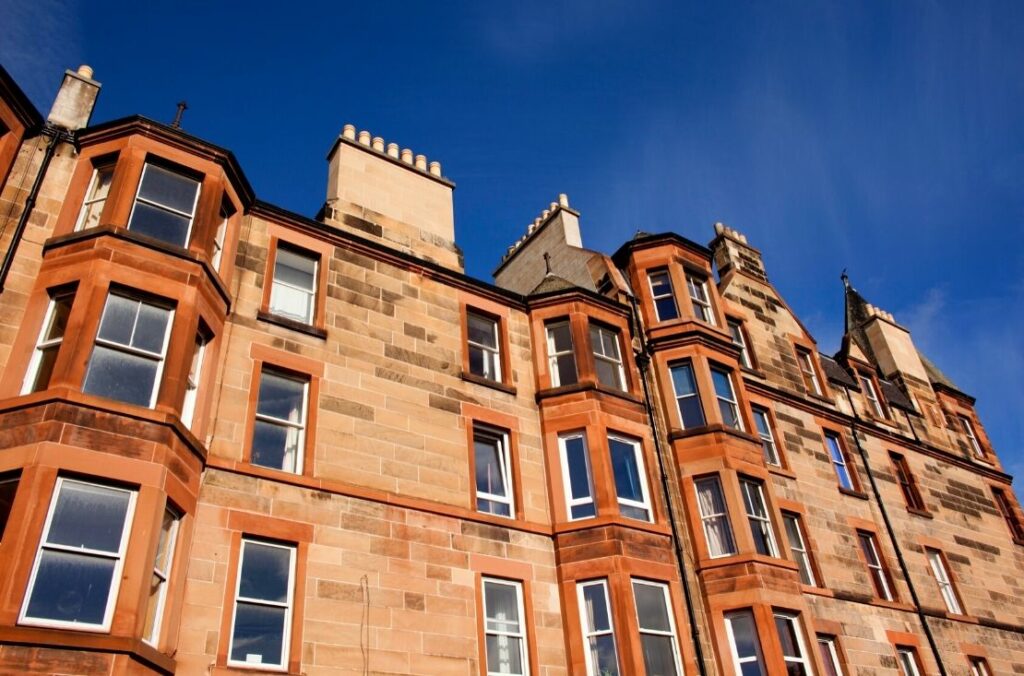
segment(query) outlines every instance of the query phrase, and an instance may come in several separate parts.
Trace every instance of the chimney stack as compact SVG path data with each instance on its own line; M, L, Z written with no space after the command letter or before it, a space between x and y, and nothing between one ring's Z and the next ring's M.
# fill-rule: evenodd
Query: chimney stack
M47 118L47 122L71 131L79 130L88 126L101 87L100 83L92 79L93 69L87 65L81 65L76 72L70 70L66 71L60 88Z
M714 225L716 236L709 246L713 253L714 260L720 275L724 276L734 271L743 272L767 284L768 280L761 253L748 244L746 236L723 223L717 221Z

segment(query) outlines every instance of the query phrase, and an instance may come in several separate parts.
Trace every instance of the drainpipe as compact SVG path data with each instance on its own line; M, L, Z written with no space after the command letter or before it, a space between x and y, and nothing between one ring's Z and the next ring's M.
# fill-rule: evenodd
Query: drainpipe
M641 375L641 381L644 397L644 405L652 428L655 450L658 460L662 490L665 497L665 501L674 542L674 552L679 571L690 628L690 635L700 676L707 676L707 673L693 600L693 595L687 575L687 569L678 520L674 510L670 490L670 480L666 471L666 456L662 448L661 435L654 410L648 379L649 373L650 356L635 297L629 295L635 329L641 345L641 350L636 359Z
M863 463L875 498L880 510L887 533L893 545L900 568L903 574L910 592L914 607L924 630L927 639L934 656L941 676L947 675L936 641L932 633L926 616L923 611L907 565L897 539L896 534L883 501L876 481L872 472L866 451L861 444L857 435L857 423L861 421L854 406L849 388L844 388L853 416L851 424L851 432L856 446Z

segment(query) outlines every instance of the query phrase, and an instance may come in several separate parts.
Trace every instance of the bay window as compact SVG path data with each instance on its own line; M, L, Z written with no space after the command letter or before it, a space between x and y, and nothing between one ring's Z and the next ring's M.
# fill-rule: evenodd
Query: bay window
M744 428L740 414L731 372L720 367L711 366L711 374L719 409L723 424L730 428L742 431Z
M695 480L695 487L699 511L710 557L714 558L732 555L736 553L736 549L727 508L720 481L716 475Z
M22 395L45 390L49 385L57 355L65 333L74 297L72 292L63 292L53 296L49 302L39 337L23 382Z
M632 584L645 670L649 676L683 676L668 585L661 583L637 579L633 579Z
M705 419L695 378L692 363L687 361L672 365L670 369L674 392L683 430L705 426Z
M577 591L582 633L584 642L584 651L588 676L618 676L619 672L615 636L606 580L602 579L577 584Z
M559 445L567 512L571 521L596 516L591 470L586 440L582 432L559 436Z
M747 478L740 478L740 484L747 516L757 553L767 556L775 557L779 556L774 532L764 494L763 482Z
M200 191L200 181L147 161L144 166L138 190L127 227L134 232L152 237L173 245L184 247L188 245Z
M644 521L651 521L651 508L640 441L609 434L608 442L616 492L620 513L624 516Z
M100 217L106 201L112 181L114 170L113 162L94 167L82 206L75 227L76 231L94 227L100 224Z

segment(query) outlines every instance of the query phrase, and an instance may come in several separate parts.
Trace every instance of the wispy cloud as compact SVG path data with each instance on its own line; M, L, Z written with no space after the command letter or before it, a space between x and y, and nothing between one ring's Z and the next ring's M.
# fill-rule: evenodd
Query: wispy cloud
M37 107L45 114L60 83L60 75L65 69L78 67L83 51L79 19L79 5L73 0L34 0L27 2L16 0L0 0L0 14L5 18L0 41L0 60Z

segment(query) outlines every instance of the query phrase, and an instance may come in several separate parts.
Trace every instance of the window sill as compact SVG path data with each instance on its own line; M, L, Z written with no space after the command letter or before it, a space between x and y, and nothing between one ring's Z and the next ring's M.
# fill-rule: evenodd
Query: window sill
M581 392L594 391L607 395L616 397L637 404L642 404L642 399L634 395L627 391L618 390L593 382L581 381L574 384L539 390L534 397L539 402L545 399L562 395Z
M481 376L464 371L461 374L462 380L514 395L513 396L517 394L517 389L513 386Z
M257 319L272 324L321 339L326 339L327 335L327 331L323 328L314 326L265 311L262 310L257 313Z
M101 634L63 629L49 629L40 627L18 626L0 627L0 644L19 644L51 647L58 649L78 648L92 652L119 654L125 654L164 673L175 673L177 664L175 660L135 637L113 635L106 633Z
M670 441L706 434L717 433L721 433L731 435L749 442L756 443L759 449L761 448L761 442L760 437L756 438L746 432L738 430L720 423L713 423L703 426L686 429L672 428L669 433L669 437Z
M248 674L257 673L280 674L290 676L302 676L303 671L269 666L253 665L250 666L221 664L214 667L210 670L210 674L217 676L226 676L232 674Z
M916 515L925 518L930 519L934 518L931 512L927 510L910 507L907 508L908 513Z
M797 478L797 474L793 471L783 467L766 463L769 473L779 476L794 480Z
M657 522L653 523L625 517L618 514L592 517L557 523L553 531L555 535L590 529L615 526L633 530L638 530L665 536L671 535L671 530L667 524Z
M865 492L845 488L838 486L837 488L840 493L848 496L857 498L863 500L868 500L869 496Z
M868 602L872 605L885 608L909 612L915 611L914 605L898 601L890 601L877 597L872 597Z
M792 571L798 574L799 568L797 563L784 558L774 557L753 553L742 553L713 558L703 555L699 555L696 567L698 571L703 571L722 567L754 563Z
M808 594L825 597L834 598L835 596L834 592L827 588L817 586L801 584L801 591L806 594Z

